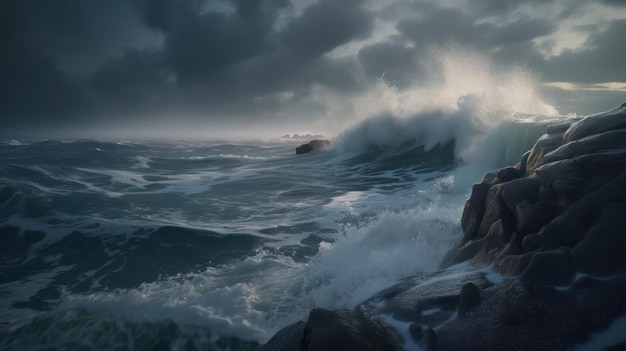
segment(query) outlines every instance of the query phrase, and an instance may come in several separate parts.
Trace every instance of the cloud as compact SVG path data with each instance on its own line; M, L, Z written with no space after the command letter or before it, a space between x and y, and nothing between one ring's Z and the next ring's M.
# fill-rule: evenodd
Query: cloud
M68 115L85 107L86 99L78 85L59 69L55 58L44 51L47 47L37 35L36 20L41 20L38 13L29 2L8 1L3 3L0 12L0 29L3 49L0 58L0 126L9 124L24 127L47 123L52 123L55 117ZM49 33L44 34L49 37Z
M365 38L371 33L373 26L373 15L361 7L363 1L357 0L343 0L339 2L331 0L322 0L308 7L303 14L292 21L281 34L282 40L286 47L297 56L306 59L318 57L351 40Z
M608 5L617 6L626 6L626 2L625 2L622 0L600 0L600 2Z
M580 86L576 85L574 87L566 89L554 86L544 86L543 93L549 102L553 103L562 114L573 113L580 115L587 115L603 111L609 110L620 105L621 103L626 102L626 92L622 90L613 90L594 88L590 88L584 85Z
M514 45L520 43L527 42L540 37L553 33L557 28L556 24L553 20L536 18L525 18L505 25L498 26L492 29L487 37L487 40L492 40L494 44L503 45Z
M580 83L595 83L623 81L626 76L626 47L624 43L624 33L626 33L626 19L611 21L605 30L596 32L590 35L580 49L572 50L566 50L559 55L546 60L543 70L549 79L555 81L566 81Z
M114 123L133 118L156 118L160 115L181 118L188 115L208 123L240 123L296 120L317 116L321 120L334 111L349 113L350 108L336 108L343 101L358 101L360 95L370 96L371 87L384 82L400 90L428 84L437 77L424 65L434 48L454 44L485 54L502 70L521 65L541 73L546 82L597 83L624 80L626 52L621 39L626 30L626 12L621 1L609 0L592 3L575 0L580 6L561 0L489 0L446 2L419 0L316 0L110 0L102 3L96 0L8 0L0 3L0 35L3 49L0 55L0 127L52 124ZM576 106L569 102L574 90L545 89L560 105ZM594 90L597 100L602 100L603 90Z
M164 32L166 36L162 53L161 68L171 73L186 105L216 110L220 113L238 111L239 115L252 111L259 116L259 108L275 110L279 100L284 102L287 95L292 96L289 101L296 101L300 95L307 94L315 84L321 84L335 89L350 90L355 88L356 71L352 62L324 57L330 51L353 40L367 37L373 28L373 15L362 7L363 2L353 0L340 2L323 0L306 7L301 15L290 18L278 29L276 25L279 16L289 9L289 2L273 0L252 2L241 0L233 3L233 11L201 11L195 3L183 5L179 2L160 0L155 2L147 1L142 4L143 17L147 24ZM145 60L159 61L150 56L144 56ZM130 64L118 63L119 68ZM134 56L121 58L126 61Z
M401 88L409 86L415 83L424 77L421 67L418 63L419 58L419 54L417 50L400 39L395 40L391 39L376 43L362 48L358 54L358 58L366 73L372 78L381 78L393 85Z

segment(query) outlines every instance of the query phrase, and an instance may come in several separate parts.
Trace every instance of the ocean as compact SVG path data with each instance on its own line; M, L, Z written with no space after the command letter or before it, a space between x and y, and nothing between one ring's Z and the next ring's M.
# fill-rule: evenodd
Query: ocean
M458 111L453 113L429 112L406 118L383 116L366 120L336 135L330 148L296 156L294 148L310 140L299 136L250 140L47 140L5 139L0 142L0 349L7 350L201 350L248 350L268 340L278 329L306 317L311 307L352 308L379 291L414 273L436 271L444 254L461 233L459 219L471 186L484 172L516 163L542 133L548 119L515 115L489 124L477 123L470 112Z

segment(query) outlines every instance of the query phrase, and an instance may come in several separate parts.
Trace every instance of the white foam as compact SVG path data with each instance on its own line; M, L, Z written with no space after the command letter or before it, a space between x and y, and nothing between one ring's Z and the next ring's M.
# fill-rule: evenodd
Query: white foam
M138 161L136 165L132 166L132 168L137 169L146 169L150 168L150 167L149 163L153 161L150 160L150 158L142 156L135 156L136 160Z
M205 326L222 335L230 335L266 341L279 329L299 319L305 318L310 308L316 307L335 308L351 308L379 291L416 272L429 272L437 269L441 257L459 233L459 207L454 194L443 194L428 190L425 184L420 197L431 201L415 199L400 202L410 207L402 206L366 216L359 215L386 201L393 203L394 197L387 195L368 197L356 192L338 198L326 210L330 212L353 206L357 220L337 226L339 232L320 242L317 254L308 261L294 261L289 257L270 250L259 250L257 255L229 265L210 268L203 272L162 279L152 283L146 283L135 289L99 292L88 295L67 295L61 309L82 307L91 310L114 313L133 318L152 320L171 319L178 323ZM439 202L432 201L439 196L447 197ZM285 239L281 245L295 244Z

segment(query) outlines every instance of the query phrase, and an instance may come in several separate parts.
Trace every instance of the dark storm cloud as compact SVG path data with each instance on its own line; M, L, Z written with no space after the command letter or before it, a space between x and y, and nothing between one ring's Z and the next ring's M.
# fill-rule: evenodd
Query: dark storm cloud
M101 98L107 99L119 108L126 110L147 109L166 103L172 103L176 98L176 89L171 80L170 73L164 69L163 58L159 52L148 50L128 50L123 57L109 62L97 70L93 76L92 81L93 87L101 94Z
M365 38L372 32L373 16L359 6L364 2L359 0L343 0L339 2L331 0L323 0L311 6L299 17L294 20L282 33L282 42L298 56L309 58L317 57L351 40Z
M330 59L322 55L354 39L366 38L372 30L373 15L362 7L363 1L337 1L323 0L306 7L303 13L284 24L282 28L275 28L279 12L289 6L289 2L273 0L267 1L235 1L234 12L200 11L198 3L184 3L173 1L158 0L141 2L143 17L147 24L162 31L166 36L161 54L161 69L172 74L168 78L174 79L186 106L195 106L200 110L205 107L222 113L224 108L231 113L234 107L242 113L275 106L272 95L288 91L296 98L310 90L313 84L320 84L336 89L346 90L354 89L356 82L354 64L345 60ZM153 84L147 76L139 80L149 85ZM145 59L154 62L159 61L150 55L145 55ZM129 64L119 63L114 66L125 67ZM131 59L123 56L122 61Z
M373 78L381 78L395 86L402 88L411 85L421 78L423 78L423 73L418 63L419 52L413 47L408 46L404 41L400 39L388 40L364 47L359 51L358 56L359 60L367 74Z
M514 0L475 0L468 2L468 11L474 14L478 14L484 16L509 14L522 5L531 5L542 4L544 5L552 2L555 0L528 0L524 1Z
M398 30L403 37L415 44L412 55L418 56L430 46L442 43L456 43L478 49L486 54L503 68L520 65L530 67L543 67L545 58L533 40L544 37L553 33L557 30L556 22L548 18L531 18L524 16L511 21L503 22L485 21L483 16L492 14L505 7L500 7L489 13L480 12L468 13L460 8L438 8L429 3L416 9L418 13L401 21L397 25ZM514 9L514 1L502 5L509 9ZM393 49L386 56L394 55ZM420 71L418 66L414 71ZM378 65L385 65L383 61Z
M269 35L276 17L277 7L264 8L255 1L256 6L246 5L238 1L235 13L224 13L213 11L201 13L191 8L185 8L173 11L173 15L164 26L167 35L164 45L164 56L169 67L178 75L178 79L184 82L203 81L227 68L258 55L267 49L271 45ZM170 5L180 7L180 5Z
M427 5L414 17L405 19L399 22L397 26L398 31L405 37L417 44L428 44L447 41L451 39L469 41L475 41L488 35L493 29L493 25L485 23L476 23L474 18L469 17L462 11L458 9L448 8L432 8L432 5Z
M547 60L544 67L546 76L555 81L564 81L580 83L595 83L619 81L623 81L626 76L626 45L624 45L624 33L626 33L626 19L612 21L605 30L597 32L589 36L581 49L575 50L566 50L559 55Z
M575 91L557 88L559 87L548 86L543 89L544 96L548 97L548 102L552 103L562 113L575 113L579 115L588 115L603 111L609 110L620 105L621 103L626 102L626 91L611 91L596 89L589 89L583 88Z
M114 121L133 115L149 116L159 114L182 115L186 113L236 121L243 118L268 118L291 110L325 114L326 105L314 98L320 87L340 97L354 96L381 79L400 89L422 82L426 76L421 60L432 45L459 43L484 53L504 68L521 64L540 72L547 81L594 83L624 80L626 52L622 37L626 30L626 20L577 22L591 7L623 11L622 0L603 0L598 2L550 0L481 0L445 5L431 0L386 0L382 3L369 0L323 0L298 2L294 0L7 0L0 3L0 33L3 51L0 55L0 127L71 123L98 119ZM588 38L580 48L565 50L552 57L545 56L557 43L561 20L574 22L572 33ZM551 87L547 93L566 102L567 91Z
M552 19L522 18L512 22L499 24L483 21L483 16L469 15L461 9L447 8L433 8L429 5L422 10L417 16L403 20L397 24L397 28L402 35L418 44L445 42L449 40L462 41L495 51L501 49L499 46L514 45L553 33L558 28Z
M0 58L0 104L2 111L2 120L24 125L43 122L49 119L51 114L64 114L72 112L80 106L83 100L79 98L80 93L78 86L58 69L56 59L45 52L53 45L44 45L45 41L40 35L37 24L47 19L31 1L6 1L1 4L0 15L0 29L3 49ZM50 32L40 33L49 38L55 38Z
M3 48L0 60L0 124L4 126L17 126L37 128L56 125L64 121L75 123L81 115L93 112L92 98L88 85L80 75L86 68L91 69L106 60L106 54L115 51L125 44L136 28L140 28L131 15L131 5L128 1L118 0L104 2L85 0L34 1L30 0L7 0L0 3L0 32Z
M509 24L495 27L488 37L488 39L492 39L494 44L506 45L510 45L525 42L553 33L556 29L556 23L550 20L533 18L535 19L522 19Z
M626 1L622 0L600 0L600 2L608 5L617 6L626 6Z

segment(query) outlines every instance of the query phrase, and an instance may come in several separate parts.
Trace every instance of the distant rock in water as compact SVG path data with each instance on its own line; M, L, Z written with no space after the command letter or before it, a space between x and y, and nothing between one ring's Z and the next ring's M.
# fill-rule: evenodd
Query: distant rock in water
M566 351L589 340L593 333L608 329L616 319L626 317L626 141L626 103L610 111L547 126L546 132L522 158L517 165L485 174L479 183L474 184L470 198L466 202L461 220L463 234L444 258L441 272L411 276L370 298L352 311L313 311L307 321L297 323L282 330L260 350L328 350L332 349L395 350L400 348L396 332L384 321L390 318L400 322L394 324L400 333L410 337L405 343L417 343L421 349L443 351L513 350ZM502 282L490 282L482 270L450 274L445 269L467 260L478 267L488 265L504 276ZM618 330L619 339L613 339L605 350L622 349L626 344L626 333ZM314 150L313 141L300 147L302 153Z
M330 146L330 141L326 140L312 140L312 141L306 144L304 144L296 148L296 154L303 154L308 153L312 151L325 148L329 146Z

